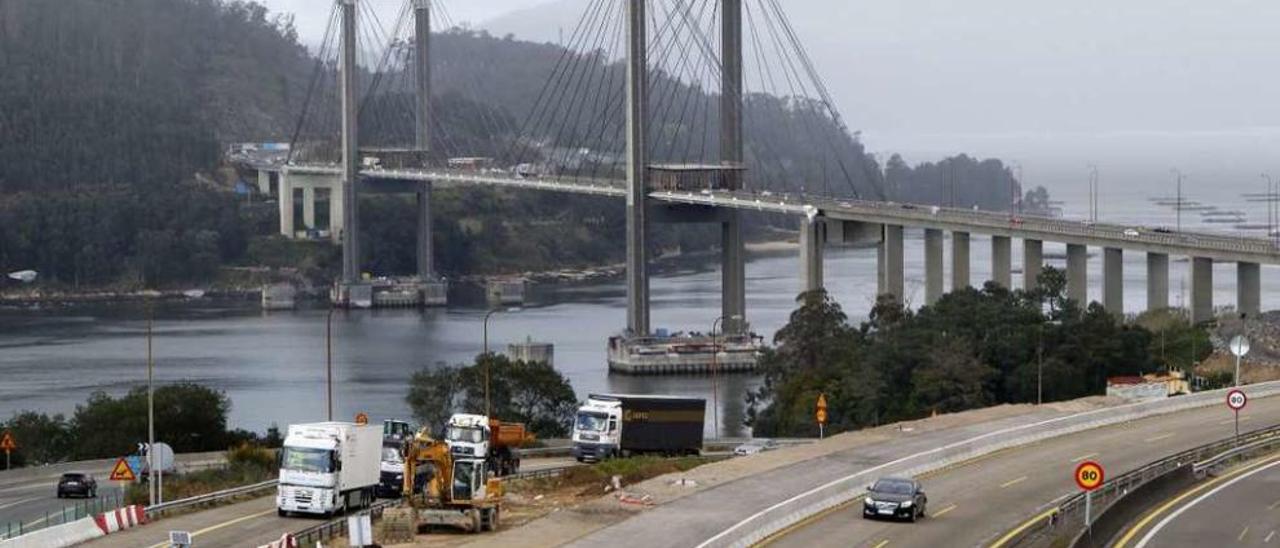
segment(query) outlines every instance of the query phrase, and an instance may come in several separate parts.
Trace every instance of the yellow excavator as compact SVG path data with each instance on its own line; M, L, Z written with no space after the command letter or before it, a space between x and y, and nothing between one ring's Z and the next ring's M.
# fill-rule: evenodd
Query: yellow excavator
M386 509L383 514L384 530L389 542L412 542L415 535L425 526L436 525L462 527L473 533L497 530L499 522L503 495L502 480L490 478L485 458L452 455L446 441L433 439L424 428L404 444L404 468L403 501L400 506Z

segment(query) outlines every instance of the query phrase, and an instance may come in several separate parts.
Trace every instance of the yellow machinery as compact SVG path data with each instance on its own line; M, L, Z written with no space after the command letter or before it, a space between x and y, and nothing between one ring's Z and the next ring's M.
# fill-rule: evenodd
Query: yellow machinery
M407 442L404 449L404 501L399 508L385 510L383 517L385 533L391 537L387 541L410 542L421 527L432 525L462 526L473 532L497 530L499 522L503 489L501 480L490 478L485 459L451 455L446 441L432 439L424 429Z

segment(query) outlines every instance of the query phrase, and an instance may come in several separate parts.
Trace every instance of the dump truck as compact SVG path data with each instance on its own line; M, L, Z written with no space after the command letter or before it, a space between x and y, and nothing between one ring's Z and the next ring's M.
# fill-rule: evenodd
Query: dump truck
M520 462L518 449L532 444L535 439L523 423L506 422L476 414L454 414L446 425L445 440L454 456L485 458L488 462L489 469L499 476L505 476L518 473Z
M593 461L639 454L684 455L697 455L702 450L706 403L704 399L668 396L636 395L592 394L576 414L574 426L572 455L580 462Z
M499 525L503 494L502 480L489 477L485 458L454 455L447 441L432 439L424 429L406 444L404 465L405 477L402 490L405 495L400 506L384 510L383 519L386 542L403 543L412 542L416 534L424 527L436 525L461 527L473 533L496 530ZM428 479L424 484L413 481L424 467L429 469Z

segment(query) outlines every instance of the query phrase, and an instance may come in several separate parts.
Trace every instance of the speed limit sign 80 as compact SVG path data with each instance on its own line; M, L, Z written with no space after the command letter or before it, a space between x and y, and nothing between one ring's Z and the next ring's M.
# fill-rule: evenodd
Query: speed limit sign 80
M1239 411L1245 407L1247 403L1247 396L1242 390L1231 390L1227 396L1227 404L1233 411Z
M1087 461L1081 463L1075 470L1074 478L1077 484L1082 490L1091 491L1101 486L1104 481L1104 471L1101 465L1092 461Z

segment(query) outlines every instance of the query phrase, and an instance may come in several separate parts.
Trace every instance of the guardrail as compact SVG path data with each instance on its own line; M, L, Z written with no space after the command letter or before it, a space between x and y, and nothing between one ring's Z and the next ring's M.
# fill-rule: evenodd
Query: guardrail
M262 482L182 499L175 500L154 505L145 508L148 519L154 519L175 511L218 502L230 498L247 495L268 489L274 488L279 484L277 479Z
M1126 495L1152 481L1188 466L1198 475L1234 460L1245 458L1280 446L1280 425L1261 429L1194 448L1155 461L1108 480L1091 494L1092 518L1095 520ZM1038 509L1035 522L1015 530L1002 537L992 546L1009 547L1056 545L1064 542L1073 543L1088 532L1089 528L1085 521L1085 493L1076 493L1058 499Z
M317 543L326 541L346 535L348 518L368 514L374 519L379 519L385 509L400 503L398 499L377 501L369 508L353 514L334 519L324 523L312 526L293 533L296 546L313 546Z
M119 508L123 505L123 495L114 490L110 492L106 492L95 498L86 500L64 507L60 510L46 511L43 517L36 518L28 522L17 521L7 523L0 528L0 540L5 540L17 537L50 527L68 523Z

